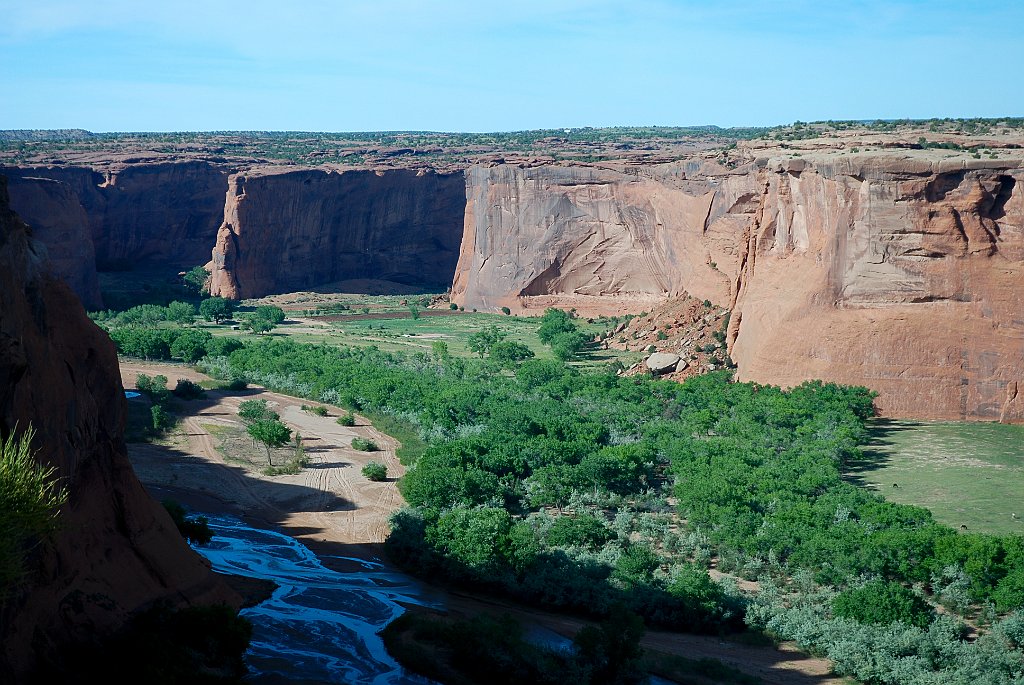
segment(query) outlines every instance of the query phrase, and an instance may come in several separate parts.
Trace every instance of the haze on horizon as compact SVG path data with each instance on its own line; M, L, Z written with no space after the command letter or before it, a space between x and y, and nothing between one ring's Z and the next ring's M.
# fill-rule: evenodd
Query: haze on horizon
M423 130L479 132L561 127L632 125L768 126L797 120L1020 116L1024 111L1022 73L1014 58L1023 46L1024 3L977 4L949 0L831 3L809 1L704 3L693 0L522 0L499 7L457 0L440 4L398 0L310 1L300 11L264 0L243 4L220 2L137 3L124 0L85 5L67 0L1 1L0 58L6 67L0 72L0 129L82 128L94 131L273 130L344 131Z

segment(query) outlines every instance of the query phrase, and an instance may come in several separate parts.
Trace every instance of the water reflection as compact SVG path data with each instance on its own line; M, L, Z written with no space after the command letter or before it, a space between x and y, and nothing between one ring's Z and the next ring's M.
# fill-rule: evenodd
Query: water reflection
M310 550L287 535L254 528L232 517L209 516L209 524L215 535L211 543L200 549L218 571L271 580L279 585L271 599L241 613L254 623L254 635L247 657L252 682L300 681L310 683L351 683L379 685L425 685L432 681L404 672L388 654L376 633L404 611L398 603L432 604L424 598L423 588L407 576L384 569L380 564L350 559L364 570L345 574L326 568Z

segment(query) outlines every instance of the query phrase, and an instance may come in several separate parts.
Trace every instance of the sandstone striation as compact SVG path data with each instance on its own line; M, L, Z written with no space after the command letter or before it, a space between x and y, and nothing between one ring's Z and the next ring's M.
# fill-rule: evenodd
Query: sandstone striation
M655 178L627 172L586 167L496 165L491 167L476 166L467 171L467 201L462 249L452 291L452 299L467 308L495 309L504 306L519 310L531 307L531 299L554 294L595 296L636 305L681 295L685 288L695 295L722 301L729 297L729 277L712 264L721 246L714 239L705 239L707 218L716 194L708 183L700 183L697 192L684 190L669 177L676 167L654 167Z
M462 175L409 170L332 172L323 170L242 173L231 178L223 219L213 252L211 294L235 298L248 298L312 288L344 280L369 279L444 290L452 281L459 252L460 231L465 205L465 188Z
M885 415L1021 421L1024 415L1013 391L1024 375L1024 174L1019 158L1012 162L922 159L911 154L767 161L761 174L764 190L744 240L734 296L729 348L743 379L791 385L813 377L868 386L879 392L878 407Z
M20 682L41 662L59 663L62 648L71 643L92 643L118 629L132 613L162 599L174 606L222 601L237 603L238 598L218 581L201 558L184 543L164 509L145 492L131 469L123 440L126 406L113 344L90 320L67 286L47 273L46 252L9 207L5 178L0 175L0 435L34 426L38 434L35 445L40 460L54 467L70 498L60 514L60 528L54 540L39 547L33 555L34 573L24 588L5 603L0 620L0 681Z

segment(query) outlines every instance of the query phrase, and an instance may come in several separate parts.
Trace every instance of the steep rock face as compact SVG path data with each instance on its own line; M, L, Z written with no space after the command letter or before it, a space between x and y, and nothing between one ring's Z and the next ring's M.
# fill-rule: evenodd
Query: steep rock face
M34 238L46 247L54 276L66 282L79 297L86 308L92 310L101 309L102 303L95 265L95 252L88 218L76 194L67 184L50 179L30 177L10 178L9 188L11 203L18 215L32 226Z
M452 297L468 308L526 307L542 295L582 295L632 303L635 308L685 292L732 308L728 348L744 380L790 385L814 378L866 385L880 392L879 410L892 416L1024 420L1024 403L1018 390L1024 378L1024 174L1020 160L937 159L923 151L918 155L822 155L808 159L759 159L733 170L706 163L683 163L619 171L576 167L475 167L467 173L467 207L463 245Z
M94 248L95 267L100 270L156 267L171 270L187 268L207 261L222 218L229 169L205 162L191 161L130 165L115 170L99 171L84 167L5 168L0 171L14 179L43 178L62 183L84 210ZM57 219L68 214L59 202L49 206L27 194L28 185L18 182L11 185L12 207L32 225L41 219L56 233L73 230L73 226ZM41 239L52 252L55 247L44 234ZM83 265L89 260L83 255Z
M502 306L518 309L529 306L531 298L548 295L582 295L635 303L658 300L688 292L720 301L729 299L730 281L716 260L728 261L736 249L727 229L724 241L719 234L728 221L715 222L729 213L713 190L719 184L704 177L696 182L687 181L685 171L672 165L632 173L587 167L542 166L525 168L508 165L471 167L467 172L467 203L461 254L452 291L452 299L468 308L495 309ZM738 174L728 187L745 185L746 177Z
M1024 376L1024 171L1017 163L921 161L910 157L877 157L767 162L761 176L764 192L748 232L734 305L731 352L743 379L791 385L813 377L866 385L880 392L878 407L887 416L1024 420L1016 388Z
M35 444L40 460L57 468L61 484L70 491L55 539L37 550L35 571L25 590L8 602L0 619L0 681L19 682L41 660L58 659L63 644L98 640L120 626L131 613L161 599L176 605L222 601L237 604L237 597L216 579L200 557L184 543L165 511L144 491L128 463L123 437L126 405L112 343L88 318L68 287L46 273L45 250L31 237L29 229L9 208L5 177L0 176L0 435L34 426L38 434Z
M320 169L277 173L251 173L232 176L212 262L212 293L234 298L245 298L304 289L348 279L373 279L441 289L451 284L457 259L465 204L465 188L462 174L442 174L413 170L328 172Z

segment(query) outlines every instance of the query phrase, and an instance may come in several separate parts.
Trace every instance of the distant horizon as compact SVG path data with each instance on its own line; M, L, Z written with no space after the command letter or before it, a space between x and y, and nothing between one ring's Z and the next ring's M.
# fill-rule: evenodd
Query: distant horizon
M977 55L1017 54L1023 46L1024 3L980 4L943 0L863 0L855 4L784 0L769 4L746 0L712 4L695 0L638 0L627 5L611 0L523 0L495 7L461 0L425 4L416 0L309 0L299 8L285 8L269 0L252 0L243 8L215 0L145 3L116 0L89 6L72 0L2 1L5 21L0 27L0 90L4 95L0 126L4 130L82 129L97 132L301 131L305 132L410 131L485 133L539 130L558 120L563 128L642 126L651 121L705 121L724 128L763 128L804 120L874 120L993 117L1003 112L1024 112L1024 75L1012 66L980 68Z
M95 130L77 126L54 128L0 128L0 133L76 131L96 135L119 135L216 134L337 134L422 134L445 135L503 135L544 131L573 131L619 129L666 129L673 130L706 129L731 130L762 129L766 130L791 126L796 123L811 125L829 123L859 124L866 125L876 122L898 122L923 123L935 121L960 121L979 120L993 122L1022 119L1024 115L1006 114L1008 115L950 117L841 119L811 120L797 119L789 122L761 125L746 125L724 126L716 124L617 124L586 126L544 126L536 128L481 131L414 129L319 130L303 129L246 129L114 130Z

